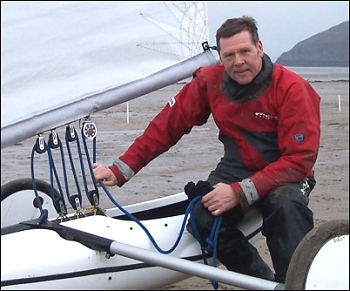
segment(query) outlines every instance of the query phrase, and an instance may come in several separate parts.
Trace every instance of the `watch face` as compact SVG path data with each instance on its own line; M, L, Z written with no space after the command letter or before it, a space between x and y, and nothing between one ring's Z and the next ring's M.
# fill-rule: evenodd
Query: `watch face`
M97 133L97 129L94 123L90 122L84 124L83 129L84 136L89 139L92 139L96 137Z

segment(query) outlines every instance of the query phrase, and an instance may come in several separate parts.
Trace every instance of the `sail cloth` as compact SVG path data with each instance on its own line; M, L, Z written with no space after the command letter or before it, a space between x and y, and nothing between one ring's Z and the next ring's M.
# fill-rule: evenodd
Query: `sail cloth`
M1 148L9 146L46 131L72 122L90 114L138 97L189 77L198 66L206 66L218 62L210 50L203 51L202 43L208 40L208 30L206 2L170 2L88 1L1 1L2 65L1 92Z

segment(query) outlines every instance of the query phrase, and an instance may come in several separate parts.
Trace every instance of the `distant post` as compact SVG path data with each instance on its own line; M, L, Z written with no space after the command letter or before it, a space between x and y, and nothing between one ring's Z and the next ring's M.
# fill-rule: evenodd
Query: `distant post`
M126 106L127 104L127 124L129 124L129 102L127 102Z

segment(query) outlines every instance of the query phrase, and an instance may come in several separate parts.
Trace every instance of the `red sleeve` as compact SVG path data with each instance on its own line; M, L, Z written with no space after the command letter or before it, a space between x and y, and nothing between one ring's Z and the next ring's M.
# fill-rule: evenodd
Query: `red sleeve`
M155 158L168 150L178 142L183 135L189 133L194 125L202 125L207 121L210 114L210 110L206 100L206 89L204 80L200 77L195 77L192 82L185 85L180 91L162 110L149 124L143 133L139 136L119 159L125 163L133 170L135 174L142 168ZM197 73L201 70L199 69Z
M113 173L117 179L117 184L120 188L126 181L126 180L124 176L122 174L118 167L114 165L110 165L112 166L109 166L109 168Z

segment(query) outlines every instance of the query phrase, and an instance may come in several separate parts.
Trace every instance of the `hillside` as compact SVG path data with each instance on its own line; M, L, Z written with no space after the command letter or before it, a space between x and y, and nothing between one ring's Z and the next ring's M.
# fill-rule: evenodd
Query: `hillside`
M327 67L349 67L349 21L346 21L327 30L317 34L296 44L290 51L282 53L280 57L275 62L283 65L290 66Z

